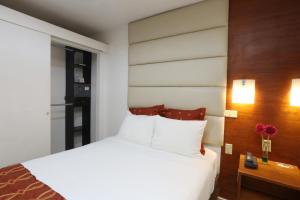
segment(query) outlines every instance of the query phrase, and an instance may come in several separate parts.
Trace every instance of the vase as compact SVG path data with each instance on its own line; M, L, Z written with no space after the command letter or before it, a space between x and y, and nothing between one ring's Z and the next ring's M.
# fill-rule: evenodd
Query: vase
M262 158L261 156L262 162L262 164L267 164L268 162L268 151L263 151L262 154Z
M267 164L268 162L269 145L270 140L263 139L262 142L262 155L261 160L262 158L262 164Z

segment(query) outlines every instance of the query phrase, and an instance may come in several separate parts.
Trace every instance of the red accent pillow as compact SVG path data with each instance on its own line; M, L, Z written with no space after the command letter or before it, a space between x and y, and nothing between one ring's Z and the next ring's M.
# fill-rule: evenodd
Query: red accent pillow
M129 110L132 114L139 115L147 115L151 116L153 115L157 115L161 112L160 111L164 109L164 105L154 105L156 106L148 107L137 107L129 108Z
M193 110L189 110L171 109L165 109L161 110L159 114L164 117L173 119L184 120L204 120L205 116L206 108L198 108L200 109ZM205 155L205 148L202 142L201 141L201 146L200 153L203 155Z
M165 109L161 110L159 114L164 117L173 119L184 120L204 120L205 116L206 108L198 108L200 109L193 110L189 110L171 109Z
M201 142L200 154L201 153L203 155L205 155L205 147L203 143Z

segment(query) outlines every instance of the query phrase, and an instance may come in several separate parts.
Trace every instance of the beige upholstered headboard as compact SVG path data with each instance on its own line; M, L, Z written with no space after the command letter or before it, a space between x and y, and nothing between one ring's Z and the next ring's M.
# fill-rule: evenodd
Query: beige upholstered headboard
M207 0L196 4L167 12L141 20L133 22L129 24L129 90L128 97L129 107L138 106L149 106L159 104L164 104L168 107L186 109L193 109L201 107L207 107L207 115L208 125L205 132L204 142L211 145L220 146L223 144L224 129L224 118L227 70L228 17L228 0Z

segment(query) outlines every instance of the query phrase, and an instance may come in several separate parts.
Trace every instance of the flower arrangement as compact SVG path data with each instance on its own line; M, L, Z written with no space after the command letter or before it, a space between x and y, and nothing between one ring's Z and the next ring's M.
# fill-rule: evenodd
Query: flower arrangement
M266 125L259 123L256 126L256 133L261 135L262 141L262 151L263 149L262 160L263 164L267 164L268 158L268 152L271 151L271 140L269 140L278 134L278 132L277 128L273 125Z
M256 126L256 132L261 135L262 139L268 139L268 140L272 138L278 134L278 132L277 128L273 125L266 125L259 123Z

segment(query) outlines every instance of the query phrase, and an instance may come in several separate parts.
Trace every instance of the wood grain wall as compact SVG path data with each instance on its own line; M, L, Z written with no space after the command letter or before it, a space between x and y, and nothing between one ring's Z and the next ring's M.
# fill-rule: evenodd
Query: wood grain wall
M300 78L300 1L296 0L230 0L229 33L228 85L227 92L227 109L238 110L238 119L232 119L227 118L225 124L225 143L233 143L233 155L225 155L223 147L222 152L220 187L220 196L230 199L235 199L236 191L236 182L239 154L248 151L253 152L256 156L261 156L261 141L259 136L255 134L255 126L258 122L274 124L279 130L279 135L272 140L272 151L270 155L270 159L293 164L300 166L300 108L289 106L289 92L292 78ZM237 105L231 103L231 89L233 79L244 79L242 78L256 79L256 97L254 105Z

